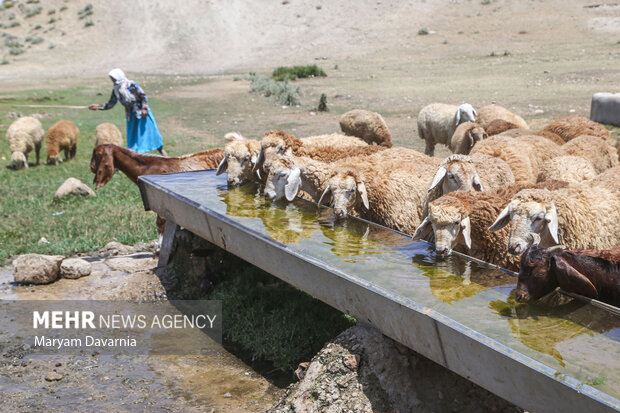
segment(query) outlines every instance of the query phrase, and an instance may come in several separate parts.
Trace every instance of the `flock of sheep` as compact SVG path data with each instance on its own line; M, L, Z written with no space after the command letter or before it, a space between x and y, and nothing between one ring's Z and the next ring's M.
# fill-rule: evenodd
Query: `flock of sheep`
M6 135L11 153L11 168L20 169L28 168L28 154L34 150L36 157L37 166L40 160L40 149L45 135L47 150L47 163L55 165L61 162L60 151L64 151L65 161L75 158L77 148L79 130L75 124L68 120L60 120L50 127L46 135L40 120L30 116L25 116L17 119L9 126ZM113 123L103 123L97 126L95 136L95 146L105 143L110 143L122 146L123 142L122 135L119 129Z
M614 143L608 130L599 124L578 116L561 118L538 130L531 130L522 118L502 107L491 105L476 110L470 105L431 104L421 110L417 120L419 136L426 141L426 154L402 147L392 147L389 130L379 114L359 110L345 113L340 120L343 135L338 133L301 139L282 131L270 131L259 141L247 139L236 133L228 134L224 157L216 174L227 172L229 185L237 185L246 180L255 180L264 186L264 197L270 200L285 198L291 202L296 196L331 205L337 218L352 214L432 242L439 255L450 254L453 249L509 269L519 269L519 256L529 248L562 245L570 249L611 249L620 244L620 146ZM437 143L447 145L455 154L443 159L432 156ZM619 279L617 288L620 293L620 274L614 274Z

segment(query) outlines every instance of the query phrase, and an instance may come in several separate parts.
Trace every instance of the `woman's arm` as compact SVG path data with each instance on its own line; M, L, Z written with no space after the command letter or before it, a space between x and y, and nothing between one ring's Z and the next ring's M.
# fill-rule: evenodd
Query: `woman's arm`
M89 109L94 110L107 110L113 107L117 102L117 98L113 90L110 97L110 98L108 102L102 105L96 104L89 105Z

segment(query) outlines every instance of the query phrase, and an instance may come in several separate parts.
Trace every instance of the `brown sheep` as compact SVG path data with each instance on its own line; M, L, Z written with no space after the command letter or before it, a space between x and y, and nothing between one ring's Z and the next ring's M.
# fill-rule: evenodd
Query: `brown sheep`
M525 136L535 135L544 137L555 143L562 146L565 142L560 136L554 133L547 131L540 131L528 129L516 128L514 129L510 129L506 131L502 132L495 136L506 136L516 138L516 137Z
M478 142L488 137L488 135L482 126L473 122L464 122L457 127L449 143L450 149L456 154L469 154L474 145Z
M65 161L69 160L74 158L76 153L79 130L75 124L68 120L60 120L50 127L46 135L47 153L47 163L50 164L56 165L61 162L60 155L60 150L64 150L65 157Z
M363 140L369 144L374 144L390 148L392 145L391 134L382 116L378 113L365 110L351 110L340 117L340 125L341 129L344 134L357 137Z
M508 130L520 128L516 124L502 119L496 119L488 123L486 127L484 128L488 136L493 136L499 134Z
M567 142L581 135L589 135L598 136L609 139L611 136L609 131L600 124L583 117L577 116L571 116L558 119L544 127L543 130L557 134L566 142Z
M95 146L108 143L113 144L119 146L123 146L123 138L121 133L117 126L111 123L103 123L96 126L95 137Z
M523 118L513 113L504 107L496 105L488 105L479 109L476 118L475 122L481 124L485 129L493 120L500 119L514 124L521 128L527 129L528 125Z
M608 169L618 166L618 159L616 150L610 140L604 137L588 135L583 135L573 139L562 146L562 149L566 155L580 156L590 161L594 167L597 173L601 173Z

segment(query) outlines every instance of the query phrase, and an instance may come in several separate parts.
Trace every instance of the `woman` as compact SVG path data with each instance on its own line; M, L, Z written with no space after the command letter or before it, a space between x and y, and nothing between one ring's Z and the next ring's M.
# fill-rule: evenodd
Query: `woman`
M162 155L167 156L167 154L163 148L163 140L151 111L148 105L148 99L144 92L136 82L127 79L124 73L121 69L114 69L109 72L109 76L114 84L113 90L109 100L105 105L94 104L90 105L88 109L95 110L107 110L111 108L119 101L125 108L127 123L127 147L139 153L149 152L157 149Z

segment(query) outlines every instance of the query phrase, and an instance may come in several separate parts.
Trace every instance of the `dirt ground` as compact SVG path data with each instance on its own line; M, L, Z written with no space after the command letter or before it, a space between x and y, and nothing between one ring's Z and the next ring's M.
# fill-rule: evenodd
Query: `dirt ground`
M118 411L251 412L263 412L273 404L278 389L257 373L204 334L197 333L196 345L208 350L202 355L111 355L95 353L81 355L71 354L49 355L23 344L23 339L3 330L0 348L0 397L3 411L9 412L45 410L55 412L67 411L67 407L77 411ZM156 273L156 260L150 251L135 252L131 254L103 257L94 256L86 258L93 266L92 275L75 280L63 279L49 285L27 286L14 286L11 268L0 268L0 300L126 300L137 301L166 299L166 293Z

